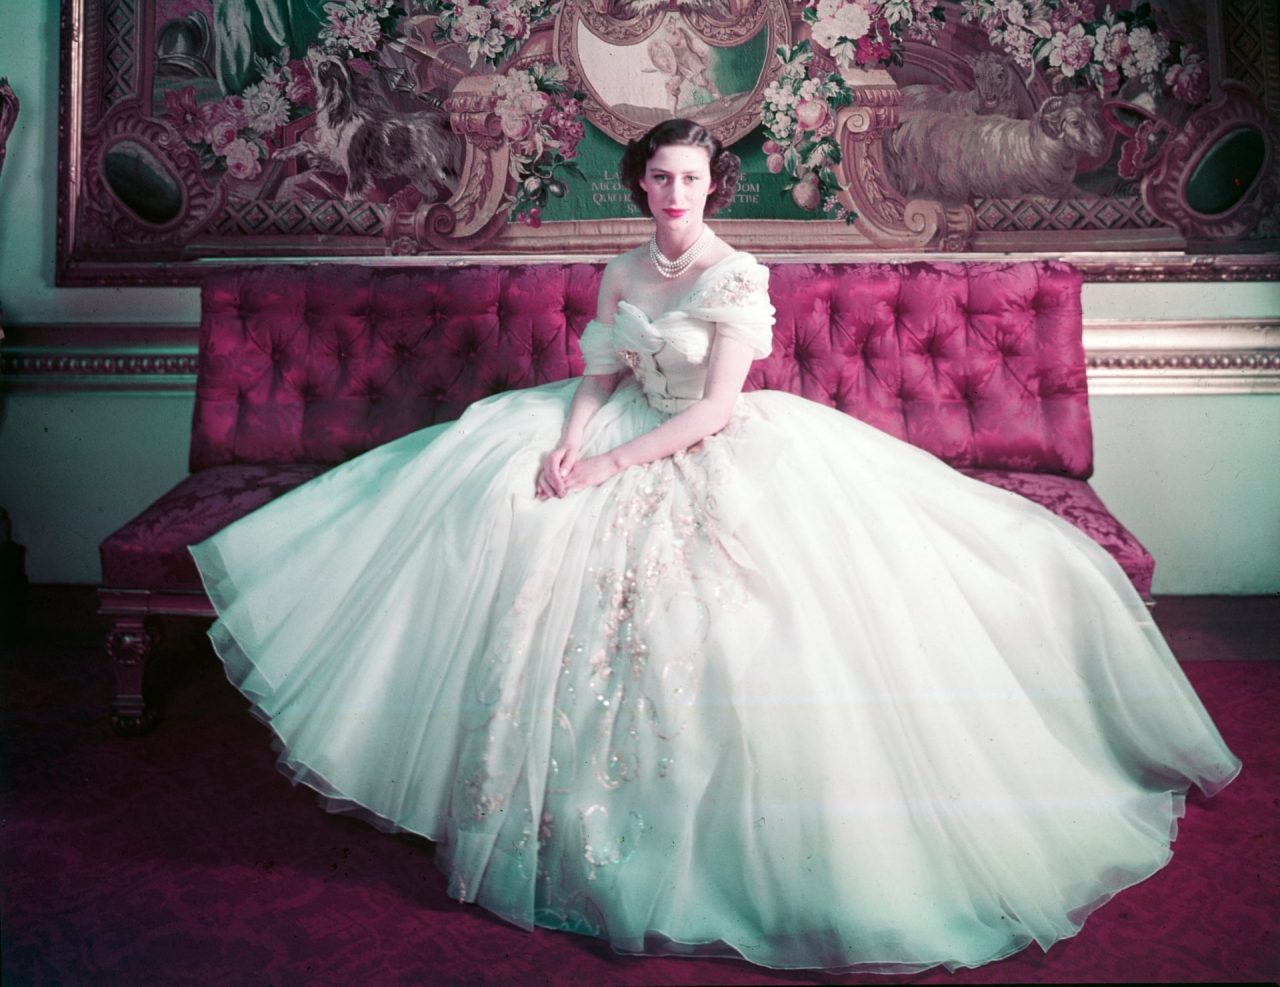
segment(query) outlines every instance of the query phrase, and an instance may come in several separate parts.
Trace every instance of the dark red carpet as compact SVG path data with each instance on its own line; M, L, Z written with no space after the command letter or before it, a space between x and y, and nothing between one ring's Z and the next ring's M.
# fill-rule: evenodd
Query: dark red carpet
M265 728L254 722L206 649L186 643L166 721L149 737L125 741L110 734L104 713L111 686L88 593L42 590L28 595L26 630L10 642L3 660L2 929L3 984L257 984L614 983L618 984L852 982L1272 981L1280 972L1280 661L1189 661L1186 670L1246 768L1241 777L1214 801L1193 796L1170 865L1149 881L1122 894L1093 916L1081 934L1044 954L1034 947L1004 962L952 975L939 971L908 978L770 972L735 961L622 958L597 941L560 933L524 933L474 907L450 902L426 841L380 834L361 822L320 812L307 791L293 788L275 771ZM1171 640L1180 655L1231 656L1229 627L1193 613Z

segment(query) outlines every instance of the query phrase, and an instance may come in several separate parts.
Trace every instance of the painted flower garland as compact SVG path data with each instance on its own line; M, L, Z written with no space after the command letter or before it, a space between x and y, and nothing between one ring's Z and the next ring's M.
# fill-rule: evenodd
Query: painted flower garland
M1166 86L1175 98L1194 106L1207 100L1209 79L1205 57L1185 42L1168 36L1158 25L1149 2L1140 3L1127 11L1097 4L1090 0L947 0L961 8L963 22L983 27L993 48L1007 52L1023 69L1052 72L1075 84L1093 87L1104 97L1117 94L1132 79L1152 93ZM807 0L802 16L809 25L813 44L829 54L841 68L901 64L903 39L935 43L946 18L943 0Z
M313 107L316 95L308 69L301 60L290 60L288 49L283 49L274 61L254 57L260 80L244 89L240 95L228 95L220 99L197 103L195 88L189 86L164 92L165 116L171 120L184 140L196 150L205 171L221 171L238 180L251 181L261 174L263 161L269 158L277 145L279 132L284 125L306 114Z
M584 134L580 95L566 92L566 73L560 65L539 63L507 72L498 80L495 112L511 150L511 173L517 182L509 213L514 220L535 227L541 226L541 211L551 196L562 197L569 191L564 176L586 179L573 160ZM419 0L418 9L438 17L433 37L438 42L464 45L473 66L483 59L495 68L517 53L535 26L557 15L562 0Z
M823 78L809 77L812 53L808 40L791 47L781 46L775 51L783 66L780 75L765 89L762 120L767 136L763 146L768 170L774 174L785 173L791 181L781 191L791 193L793 201L802 209L815 210L820 207L828 214L851 223L857 216L843 208L837 197L839 185L829 167L840 162L840 148L834 136L834 110L852 103L852 91L838 74L832 73Z
M1155 20L1150 3L1141 3L1130 10L1112 10L1110 5L1100 7L1091 0L960 0L964 20L984 28L992 46L1009 54L1018 65L1029 71L1037 67L1077 84L1094 88L1104 97L1114 96L1127 86L1145 92L1150 99L1167 87L1174 98L1193 106L1204 102L1209 96L1209 78L1205 57L1184 41L1168 36Z
M332 0L325 3L323 8L328 19L320 31L320 39L326 52L345 57L370 54L376 51L382 41L392 30L401 11L394 0Z
M438 16L434 37L437 41L458 43L465 46L473 66L482 58L495 67L514 54L529 36L532 27L552 17L558 12L561 0L421 0L420 9Z
M586 179L573 160L584 134L580 95L566 91L566 70L557 64L534 63L526 69L511 70L498 79L495 112L511 150L510 170L517 183L509 214L516 220L534 227L541 226L541 210L550 196L563 197L568 191L562 175Z
M873 66L893 63L902 64L901 42L905 38L932 42L945 21L941 0L808 0L801 17L809 24L813 43L828 52L842 68Z
M830 167L840 162L840 148L834 136L834 110L852 103L852 92L840 73L831 73L822 78L812 73L814 46L825 51L841 70L902 63L902 41L907 38L933 42L945 21L941 0L807 0L801 16L810 26L810 39L776 50L783 67L780 75L765 91L762 117L767 136L763 146L767 168L774 173L785 173L790 180L783 188L800 208L812 211L821 208L825 214L852 224L858 216L843 206L838 198L839 184Z

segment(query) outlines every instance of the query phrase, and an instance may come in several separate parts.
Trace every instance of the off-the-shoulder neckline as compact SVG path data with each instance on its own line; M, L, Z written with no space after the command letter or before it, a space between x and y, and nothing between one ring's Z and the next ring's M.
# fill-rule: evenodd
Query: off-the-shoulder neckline
M756 264L755 257L746 251L736 250L734 252L709 265L698 274L684 295L664 311L656 316L652 317L636 304L623 298L618 301L618 308L625 306L642 316L650 325L674 314L685 311L683 307L696 292L709 274L732 261L745 258Z

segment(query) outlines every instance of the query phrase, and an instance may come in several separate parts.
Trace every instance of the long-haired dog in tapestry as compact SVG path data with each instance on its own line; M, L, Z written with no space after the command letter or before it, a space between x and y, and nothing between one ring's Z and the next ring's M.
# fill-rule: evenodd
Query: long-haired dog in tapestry
M305 155L313 166L323 171L336 170L346 177L346 200L363 199L379 180L406 177L428 203L449 195L457 188L462 160L462 142L450 129L446 114L428 107L416 112L398 112L373 76L354 73L342 59L311 48L306 59L317 94L317 108L313 139L300 141L276 153L276 157L288 158Z

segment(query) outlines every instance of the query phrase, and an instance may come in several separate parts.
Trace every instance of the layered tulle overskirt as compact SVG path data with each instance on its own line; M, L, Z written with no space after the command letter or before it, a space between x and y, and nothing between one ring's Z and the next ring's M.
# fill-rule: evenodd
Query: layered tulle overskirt
M457 422L412 434L329 472L192 549L220 616L211 633L231 677L277 734L284 770L317 789L329 804L435 840L452 893L514 921L598 934L623 951L691 950L736 953L765 966L896 971L975 965L1076 933L1090 909L1164 865L1189 784L1214 793L1239 769L1123 573L1094 541L1031 502L960 475L927 454L833 410L775 391L743 395L729 427L680 455L625 471L599 487L545 503L532 495L541 455L557 441L575 382L563 382L481 401ZM593 419L584 453L608 450L664 420L628 381Z

